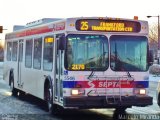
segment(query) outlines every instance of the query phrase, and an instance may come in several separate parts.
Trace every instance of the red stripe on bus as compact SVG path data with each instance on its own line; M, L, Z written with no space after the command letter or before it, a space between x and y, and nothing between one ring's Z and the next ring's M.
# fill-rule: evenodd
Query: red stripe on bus
M42 27L33 29L26 30L18 33L17 32L16 37L21 37L28 36L32 35L45 33L50 32L51 32L55 29L51 28L48 28L48 26L46 26Z
M8 34L6 35L6 39L11 39L15 38L28 36L32 35L41 34L45 33L58 31L65 30L65 22L61 22L56 24L51 24L46 26L34 28L29 28L31 29L27 28L26 27L26 31L25 29L19 32L15 33Z
M134 88L135 84L134 85L134 81L130 81L122 80L120 82L116 80L106 80L108 81L104 80L100 80L102 81L79 81L78 80L77 85L81 85L83 89L84 88Z

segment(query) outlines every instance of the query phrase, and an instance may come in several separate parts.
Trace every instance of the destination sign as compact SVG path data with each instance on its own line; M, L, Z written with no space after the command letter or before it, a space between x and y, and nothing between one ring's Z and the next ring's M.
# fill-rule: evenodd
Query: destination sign
M135 21L121 20L112 20L96 19L80 19L82 20L77 20L76 23L76 29L80 31L96 31L111 32L140 32L141 28L141 27L140 23Z

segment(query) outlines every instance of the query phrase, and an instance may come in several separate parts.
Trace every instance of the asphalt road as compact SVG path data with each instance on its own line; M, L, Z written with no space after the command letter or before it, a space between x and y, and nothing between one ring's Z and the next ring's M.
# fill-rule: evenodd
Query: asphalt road
M152 119L156 120L160 119L160 109L157 104L156 99L156 92L157 82L150 82L150 87L149 91L151 96L154 98L152 106L144 107L136 107L128 108L124 114L118 114L114 112L114 109L101 109L81 110L70 110L64 111L66 112L61 115L57 116L53 116L46 112L44 102L32 96L28 95L24 97L25 98L11 96L11 92L10 92L8 84L4 81L2 77L3 75L3 68L0 64L0 120L49 120L98 120L119 120L117 119L126 120L134 120L143 119L147 120Z

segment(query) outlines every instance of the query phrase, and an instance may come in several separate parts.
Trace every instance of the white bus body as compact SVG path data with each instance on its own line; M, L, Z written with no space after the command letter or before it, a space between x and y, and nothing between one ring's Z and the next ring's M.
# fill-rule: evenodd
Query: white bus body
M49 110L58 105L64 108L125 108L133 106L143 106L152 105L152 97L148 96L148 89L149 85L148 76L148 23L144 21L125 19L107 18L101 18L95 17L93 18L75 18L61 19L50 20L47 24L47 19L42 19L46 22L42 23L34 23L33 25L25 26L6 35L5 45L4 72L4 80L6 80L11 87L14 94L16 94L19 90L33 95L46 101L47 101Z

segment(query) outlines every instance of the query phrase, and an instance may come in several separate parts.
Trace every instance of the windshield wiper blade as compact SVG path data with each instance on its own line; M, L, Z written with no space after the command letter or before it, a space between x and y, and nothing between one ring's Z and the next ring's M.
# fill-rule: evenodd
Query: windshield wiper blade
M127 71L127 75L130 79L132 77L129 71Z
M95 72L93 71L91 71L91 73L88 77L89 81L92 76L93 78L93 76Z

